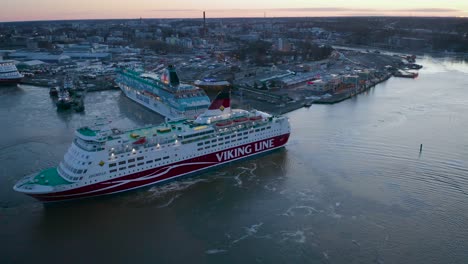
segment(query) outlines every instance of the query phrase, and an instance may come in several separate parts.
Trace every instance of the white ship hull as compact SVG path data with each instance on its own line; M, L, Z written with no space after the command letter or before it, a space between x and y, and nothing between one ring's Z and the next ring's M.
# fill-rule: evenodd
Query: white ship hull
M161 101L152 98L144 94L139 92L136 90L121 83L117 83L119 87L126 96L130 99L159 114L170 119L176 119L185 118L192 119L196 118L199 114L203 113L206 109L202 108L198 110L193 110L182 112L178 111Z
M225 91L219 94L206 111L195 120L180 119L166 122L158 126L151 126L124 131L109 128L105 123L98 124L98 128L83 127L76 130L73 142L58 167L47 169L19 181L14 187L16 191L24 193L43 201L58 201L116 193L170 180L247 157L277 149L287 144L290 132L290 126L287 117L273 116L257 110L248 111L230 108L229 94ZM133 90L124 87L123 91L131 99L166 116L175 116L161 103L155 107Z

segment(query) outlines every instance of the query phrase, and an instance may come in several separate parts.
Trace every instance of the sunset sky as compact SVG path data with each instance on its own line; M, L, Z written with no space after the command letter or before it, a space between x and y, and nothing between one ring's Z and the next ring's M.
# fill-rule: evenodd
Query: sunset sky
M200 17L203 10L207 11L207 17L263 17L266 13L266 17L297 16L431 16L468 16L468 0L443 1L439 0L398 0L388 1L366 0L330 0L326 1L304 0L239 0L235 1L219 0L174 0L170 1L154 0L2 0L0 12L0 21L48 20L77 19L136 18L189 18Z

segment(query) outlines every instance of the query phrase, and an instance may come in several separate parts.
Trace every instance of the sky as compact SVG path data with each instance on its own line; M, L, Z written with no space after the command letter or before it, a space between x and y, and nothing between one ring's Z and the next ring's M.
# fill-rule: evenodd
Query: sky
M122 18L193 18L202 17L202 12L206 11L207 17L272 17L327 16L430 16L453 17L468 17L468 0L395 0L389 1L369 0L284 0L164 0L35 0L0 0L0 22L15 21L46 20L97 19Z

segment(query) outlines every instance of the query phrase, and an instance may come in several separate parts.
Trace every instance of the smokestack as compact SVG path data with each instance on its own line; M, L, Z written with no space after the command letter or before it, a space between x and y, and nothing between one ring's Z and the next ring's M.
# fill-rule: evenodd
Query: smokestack
M203 11L203 35L205 38L206 34L206 22L205 11Z

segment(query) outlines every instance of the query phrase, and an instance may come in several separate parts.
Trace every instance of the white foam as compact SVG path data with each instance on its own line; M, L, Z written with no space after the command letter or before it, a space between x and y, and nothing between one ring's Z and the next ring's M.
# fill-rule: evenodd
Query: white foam
M230 243L233 244L234 244L239 242L257 233L259 228L263 225L263 222L261 222L257 224L253 224L252 226L248 227L244 227L245 231L246 229L246 234L235 240Z
M331 215L330 216L333 218L337 219L341 219L342 217L343 216L334 212L333 212L329 214Z
M295 206L290 208L284 213L281 215L290 216L294 216L296 215L295 211L301 211L306 212L305 216L308 216L313 214L314 213L319 213L319 211L314 208L310 206L301 205L299 206Z
M236 180L236 185L234 185L239 187L242 186L242 182L243 183L241 179L240 178L241 175L245 173L243 172L242 172L238 174L233 178Z
M245 172L249 172L250 176L250 178L255 177L258 175L254 174L254 172L257 168L257 164L255 163L250 163L253 165L252 168L240 167L237 168L245 170L243 171Z
M283 237L281 241L283 242L286 241L292 241L298 243L305 243L306 241L306 236L303 230L298 230L294 232L290 232L282 231L281 234Z
M359 247L361 247L360 243L355 240L352 240L352 244L353 243Z
M183 194L176 194L175 196L171 198L168 202L162 205L158 206L158 208L162 208L167 207L172 204L173 201L182 195Z
M189 179L191 180L174 181L167 184L162 185L153 187L149 189L149 192L153 195L151 196L159 197L164 195L168 193L179 191L186 189L191 186L201 182L209 182L209 180L207 179Z
M322 253L324 257L324 258L328 260L329 258L328 252L326 251L322 252Z
M205 253L208 254L218 254L227 252L227 250L223 249L209 249L211 250L206 250Z
M276 187L272 187L271 185L273 184L266 184L264 187L265 189L273 192L276 192L277 188L276 190Z

